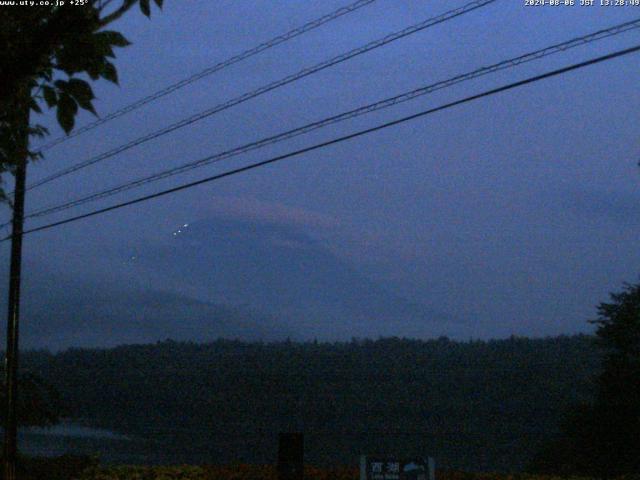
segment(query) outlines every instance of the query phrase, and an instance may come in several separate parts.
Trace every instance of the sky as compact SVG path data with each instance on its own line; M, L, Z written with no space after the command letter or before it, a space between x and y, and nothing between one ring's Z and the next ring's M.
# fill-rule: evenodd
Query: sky
M341 265L397 297L453 320L428 322L423 329L395 324L397 336L499 338L511 335L542 336L591 332L597 305L628 282L638 281L640 254L637 244L640 215L638 120L640 100L636 81L640 55L635 54L486 98L274 164L140 204L25 237L23 283L26 301L23 328L33 345L43 347L118 343L107 334L88 340L93 323L109 322L92 310L92 296L82 289L160 291L202 301L229 302L200 272L178 274L154 256L183 224L206 224L210 235L219 219L251 225L258 234L268 225L281 225L306 238ZM69 200L518 55L640 17L640 7L527 6L520 0L499 1L305 78L27 193L27 211ZM155 10L150 20L134 11L115 25L134 45L117 51L120 86L95 82L95 108L103 115L348 3L344 0L305 1L193 0L186 2L167 0L162 13ZM307 67L466 3L462 1L378 0L372 4L295 39L196 82L137 111L49 150L44 160L29 166L28 181L35 181L68 166ZM408 115L537 74L640 43L640 30L636 30L442 90L418 99L81 207L27 223L28 228L198 179ZM349 318L342 316L318 329L300 319L297 337L341 338L392 334L373 320L349 327ZM72 335L41 335L43 319L29 322L29 308L46 311L52 303L85 326ZM195 262L195 270L215 268L205 251L211 243L188 244L173 251L173 262ZM3 260L2 291L6 293L9 244L0 245ZM61 132L51 112L38 119L57 137ZM77 301L60 304L61 293L77 292ZM93 120L83 111L76 125ZM9 208L3 206L0 219L9 220ZM276 262L267 254L256 262Z

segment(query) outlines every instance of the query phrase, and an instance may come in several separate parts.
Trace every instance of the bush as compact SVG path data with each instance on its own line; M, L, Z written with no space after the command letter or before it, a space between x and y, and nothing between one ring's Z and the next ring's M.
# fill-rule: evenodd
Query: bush
M75 480L79 478L86 472L95 470L99 462L97 458L82 456L64 455L59 457L35 457L19 456L17 464L17 477L21 480ZM4 472L0 468L0 480L4 480Z

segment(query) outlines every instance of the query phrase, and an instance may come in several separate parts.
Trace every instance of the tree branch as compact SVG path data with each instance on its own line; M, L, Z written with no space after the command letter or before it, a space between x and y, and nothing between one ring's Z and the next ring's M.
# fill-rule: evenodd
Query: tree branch
M100 20L100 26L103 27L109 24L118 19L126 13L138 0L123 0L123 4L117 9L113 12Z

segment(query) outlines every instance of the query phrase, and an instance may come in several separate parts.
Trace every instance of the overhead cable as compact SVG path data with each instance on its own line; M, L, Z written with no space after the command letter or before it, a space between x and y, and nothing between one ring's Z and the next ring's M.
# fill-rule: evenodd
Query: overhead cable
M216 154L147 176L86 196L57 205L40 209L27 214L25 218L33 218L45 216L101 199L179 174L293 138L327 126L403 103L445 88L489 74L510 68L579 46L601 40L640 27L640 18L632 21L623 23L557 44L487 66L391 97L317 121Z
M377 0L358 0L296 28L242 52L175 83L138 100L76 130L67 135L59 137L37 149L42 152L75 137L100 126L135 110L210 75L290 40L370 4Z
M640 44L633 47L618 51L532 77L496 88L411 115L407 116L314 145L215 175L165 190L79 215L24 231L24 235L66 224L153 199L241 173L320 149L397 125L463 104L553 77L640 51ZM12 236L6 236L0 242L9 240Z
M295 73L251 91L182 120L156 131L138 138L84 161L61 170L29 185L27 190L38 187L114 156L137 146L204 119L266 93L343 62L433 26L447 21L492 3L498 0L476 0L464 6L452 10L376 40L310 67L305 68Z

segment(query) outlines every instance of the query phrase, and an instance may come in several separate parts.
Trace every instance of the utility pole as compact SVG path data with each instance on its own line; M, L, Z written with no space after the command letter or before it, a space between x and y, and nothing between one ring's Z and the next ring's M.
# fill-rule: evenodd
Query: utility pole
M28 157L29 129L29 89L23 88L21 94L17 95L16 108L16 126L14 149L13 153L16 159L15 166L15 182L12 227L10 273L8 307L6 359L5 357L5 389L6 405L4 429L4 480L16 480L17 438L17 416L16 412L18 388L18 364L19 342L18 344L22 246L26 173L26 168Z

